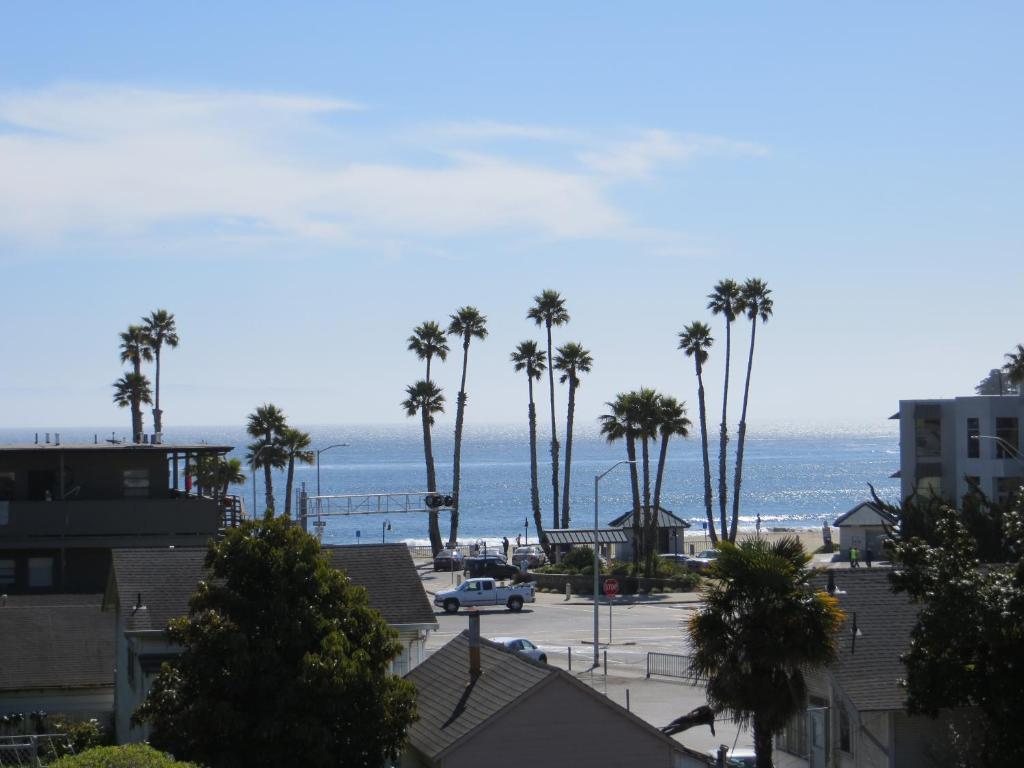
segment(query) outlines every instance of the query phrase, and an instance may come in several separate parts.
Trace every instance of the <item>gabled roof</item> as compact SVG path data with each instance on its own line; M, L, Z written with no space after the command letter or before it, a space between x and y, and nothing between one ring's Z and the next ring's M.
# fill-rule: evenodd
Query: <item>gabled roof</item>
M687 528L692 527L690 523L676 516L670 511L659 506L657 518L657 528ZM631 510L609 522L609 525L613 527L632 527L633 511Z
M906 670L899 656L909 648L911 631L916 622L918 609L905 593L894 593L889 582L889 569L860 569L833 570L837 589L835 596L847 617L839 631L837 657L829 668L835 680L859 711L900 710L905 706L906 696L898 681L906 677ZM827 578L823 574L812 581L817 589L826 590ZM854 620L858 633L854 642Z
M408 548L405 544L389 544L353 545L324 547L334 568L343 570L353 583L366 589L370 606L379 612L391 627L407 625L424 625L437 626L437 621Z
M163 631L171 619L187 615L189 599L204 575L205 547L182 548L138 548L113 550L111 579L114 586L119 611L125 620L125 631Z
M596 532L592 529L546 529L544 533L550 544L587 545L593 545ZM597 529L598 544L627 543L629 539L625 531L621 528Z
M880 507L872 501L866 501L859 504L839 517L833 522L833 526L854 525L894 525L897 521L895 516Z
M469 632L463 631L405 676L417 685L417 704L419 719L409 730L409 744L431 760L437 760L490 721L512 706L533 706L526 699L534 695L542 696L544 687L561 682L608 708L635 726L644 734L660 741L673 750L682 751L681 745L638 717L562 670L533 660L485 639L480 640L481 675L473 683L469 684ZM553 720L551 729L560 733L563 726Z
M44 600L35 600L33 596L22 599L10 598L0 611L0 691L10 691L50 689L112 688L114 684L114 616L101 610L102 595L50 595Z
M207 549L203 547L177 548L138 548L113 550L112 584L118 605L125 622L125 631L163 631L171 619L187 615L189 599L206 572L204 566ZM380 612L389 625L436 625L436 619L419 578L407 546L403 544L382 544L323 548L334 568L345 571L352 583L366 589L370 606Z

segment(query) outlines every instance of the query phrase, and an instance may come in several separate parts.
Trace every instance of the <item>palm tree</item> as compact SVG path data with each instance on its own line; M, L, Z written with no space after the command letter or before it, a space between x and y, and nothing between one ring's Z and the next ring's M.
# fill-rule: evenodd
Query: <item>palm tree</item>
M143 318L144 327L148 343L155 361L155 404L153 410L154 432L162 433L162 411L160 407L161 348L165 345L171 348L176 348L179 342L174 315L163 309L157 309L151 313L148 318Z
M639 429L636 393L619 393L614 401L606 403L610 410L609 413L600 416L601 434L605 436L608 443L613 443L619 440L625 441L630 473L630 478L633 506L633 545L632 549L634 574L638 566L640 542L640 514L641 509L638 471L636 461L636 440Z
M726 455L728 439L727 414L731 346L731 323L735 320L740 300L740 287L733 279L724 279L717 283L712 293L708 295L709 301L708 307L714 315L723 315L726 321L726 338L725 371L723 391L722 417L720 427L719 482L719 503L721 534L724 539L727 535L727 478Z
M444 331L438 323L433 321L426 321L415 327L412 334L408 339L408 349L416 354L419 359L426 361L426 382L431 381L430 371L432 358L436 356L440 361L445 361L450 350Z
M458 395L455 430L453 468L453 504L451 515L449 546L456 546L459 521L459 508L461 449L465 409L467 400L466 389L466 380L468 361L468 352L472 338L484 339L487 335L486 317L473 306L463 306L451 315L447 332L448 336L457 336L462 339L463 353L463 361L460 388Z
M569 383L566 436L564 481L562 497L562 511L561 528L570 527L570 482L572 455L574 415L575 407L575 394L580 385L580 374L585 374L591 371L593 361L589 352L578 343L570 342L558 348L554 361L555 368L563 373L559 380L561 384Z
M113 402L120 407L131 407L133 434L141 435L141 404L151 404L151 390L149 381L143 374L125 373L122 377L113 383L114 391Z
M557 291L545 290L539 295L534 297L534 306L527 311L527 318L534 320L537 325L545 327L547 338L547 362L549 381L552 476L553 502L553 527L559 527L559 447L557 432L554 392L554 367L552 357L552 326L560 326L565 324L571 319L565 307L565 301Z
M427 477L427 491L431 493L436 492L437 486L432 448L431 429L434 423L434 414L443 412L445 399L440 388L428 380L421 380L406 387L407 398L401 404L407 415L411 417L419 414L422 422L424 449ZM428 512L428 533L433 556L442 549L442 543L439 525L439 511L432 509Z
M704 478L704 490L705 510L712 543L717 545L718 539L713 511L713 495L711 481L708 445L708 436L704 387L702 377L703 365L708 359L708 351L713 343L710 326L696 320L685 327L679 334L679 348L685 351L686 356L694 358L698 383L698 394L699 416L701 431Z
M247 431L250 436L257 438L258 442L250 446L249 464L254 470L261 466L264 470L266 507L266 514L272 517L275 509L272 481L272 468L284 468L286 461L278 443L287 425L283 412L273 404L264 404L248 416Z
M129 325L127 331L120 333L121 343L121 351L120 358L121 362L131 362L134 376L142 376L141 367L143 361L149 362L153 359L152 350L149 344L149 339L144 327L140 325ZM141 406L141 402L136 402L132 406L133 443L141 443L143 428Z
M546 366L543 353L539 350L536 341L521 341L510 356L516 372L526 371L528 386L528 415L531 469L531 503L538 539L548 552L548 545L544 535L539 492L537 445L537 423L533 384L534 380L539 380Z
M739 514L740 496L746 428L746 419L757 323L759 318L763 324L773 315L773 300L771 296L771 290L762 279L753 278L747 280L742 287L738 309L746 314L751 323L751 333L743 400L739 425L734 476L733 505L729 541L735 541Z
M1019 386L1024 384L1024 345L1018 344L1015 352L1006 353L1007 362L1003 367L1010 383Z
M687 415L685 403L681 403L671 396L661 395L660 400L660 411L658 421L658 428L661 439L661 443L653 497L654 514L657 515L661 505L661 496L669 442L673 436L685 438L689 436L689 430L692 425Z
M287 461L286 489L284 515L286 519L291 519L291 506L293 487L295 462L312 465L315 461L315 452L310 450L311 442L311 436L307 433L291 427L286 427L281 434L279 442L280 448Z
M650 443L657 439L662 415L661 395L651 388L642 388L634 393L635 398L636 418L641 446L643 505L643 554L645 562L645 575L649 577L653 575L653 557L656 546L654 534L657 529L657 510L652 506L650 460Z
M772 768L772 735L784 727L789 718L806 707L804 668L826 664L835 656L837 631L844 617L834 598L822 592L815 592L808 583L814 572L806 567L811 559L794 536L769 543L767 539L752 539L737 546L727 542L719 543L720 554L704 589L704 607L690 618L689 633L693 648L691 671L706 684L708 703L712 708L729 712L737 722L752 722L758 768Z
M242 471L242 463L238 458L226 459L220 456L210 455L202 455L197 458L194 465L195 476L200 488L212 491L213 496L217 501L226 497L231 484L241 484L246 481L246 477Z

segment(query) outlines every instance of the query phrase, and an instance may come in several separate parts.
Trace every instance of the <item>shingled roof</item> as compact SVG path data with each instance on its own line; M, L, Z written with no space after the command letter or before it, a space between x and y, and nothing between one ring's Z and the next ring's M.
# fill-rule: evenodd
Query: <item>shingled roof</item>
M339 570L343 570L353 583L367 589L369 605L380 613L388 624L394 627L406 625L438 625L433 609L424 589L408 548L404 543L325 547L332 565Z
M518 703L529 706L524 700L533 695L542 696L546 686L560 681L613 710L649 736L664 743L669 749L679 751L683 747L652 726L579 681L569 673L508 650L503 645L480 638L480 674L473 683L469 684L469 635L464 631L404 676L417 686L417 706L419 718L409 730L409 744L432 761L437 760L490 721ZM557 722L551 722L552 729L562 728Z
M50 595L47 600L11 599L0 610L0 691L53 689L112 688L114 684L114 615L101 610L102 595L80 595L64 596Z
M207 550L202 547L183 548L146 548L114 550L112 576L120 612L125 619L125 631L164 630L171 619L188 615L188 601L205 573L204 562ZM387 623L394 627L405 625L436 625L436 620L408 549L403 543L377 545L359 545L324 548L333 567L344 571L352 583L366 589L370 606L379 611Z
M839 632L837 658L830 666L833 677L860 712L904 709L907 695L898 682L906 677L906 670L899 656L909 648L911 631L916 622L918 610L906 594L893 593L889 580L890 569L861 569L834 570L836 588L835 596L847 617ZM826 590L827 578L819 575L813 583L817 589ZM858 633L854 640L854 620Z
M691 523L678 517L668 510L659 506L658 508L657 523L657 528L691 528ZM608 526L615 527L631 527L634 513L631 510L609 522Z

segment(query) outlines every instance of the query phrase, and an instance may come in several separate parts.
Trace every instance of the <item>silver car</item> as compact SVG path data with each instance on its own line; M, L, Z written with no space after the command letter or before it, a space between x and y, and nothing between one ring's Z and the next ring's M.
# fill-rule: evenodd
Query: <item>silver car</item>
M510 650L522 654L542 663L547 663L547 657L545 653L529 640L523 638L503 637L490 638L492 642L498 643L503 645Z

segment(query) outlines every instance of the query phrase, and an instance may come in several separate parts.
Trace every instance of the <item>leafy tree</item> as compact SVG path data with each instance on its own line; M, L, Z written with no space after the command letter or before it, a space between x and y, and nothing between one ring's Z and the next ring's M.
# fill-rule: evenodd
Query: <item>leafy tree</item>
M746 428L746 419L757 325L759 318L763 324L773 315L773 301L771 291L763 280L754 278L746 280L742 287L738 309L746 314L751 323L751 332L741 416L739 424L734 475L733 503L729 539L734 542L737 534Z
M161 351L164 345L170 348L177 348L179 341L174 315L163 308L152 311L149 317L143 319L143 326L147 337L147 341L155 361L155 402L153 410L154 431L158 433L162 432L162 411L160 407L160 389Z
M120 407L130 407L132 418L132 429L135 436L133 442L140 442L142 433L141 414L141 405L151 403L151 391L148 379L143 374L127 373L112 384L114 389L113 402Z
M1010 383L1019 386L1024 383L1024 345L1018 344L1015 351L1005 355L1007 362L1003 367L1004 370Z
M843 617L835 599L823 592L815 592L808 584L813 571L807 568L810 559L796 537L787 537L771 542L760 537L737 544L719 542L720 553L704 589L705 606L690 618L689 632L694 651L691 660L692 672L705 683L710 707L729 712L737 722L752 722L758 768L772 768L772 735L783 728L789 718L803 709L807 695L803 668L828 663L835 655L837 632Z
M554 366L552 356L552 327L566 324L571 319L565 307L565 301L557 291L549 289L534 297L534 305L527 311L527 319L532 319L539 326L545 326L547 339L547 365L549 381L550 415L551 440L550 447L552 466L553 511L553 527L559 527L559 448L555 408L554 383Z
M194 469L196 479L200 488L211 491L215 499L221 499L226 496L230 485L235 484L241 484L246 481L246 477L242 471L242 463L238 458L227 459L221 456L207 455L201 455L195 460Z
M561 527L566 528L570 527L570 480L572 459L573 433L576 391L580 385L580 374L590 373L593 362L590 352L579 343L571 342L558 348L554 361L554 367L561 372L560 383L569 385L567 413L564 480L562 498L562 512Z
M421 380L406 387L407 398L401 405L409 417L420 415L422 424L427 478L427 490L432 493L437 490L434 459L432 449L431 427L434 423L434 415L443 412L445 399L440 388L428 380ZM442 547L438 511L433 509L428 512L428 534L433 555L436 556Z
M722 412L720 427L719 468L719 495L720 531L723 539L727 539L727 455L728 435L727 412L731 348L731 325L740 309L741 291L739 284L731 279L725 279L718 282L712 293L708 295L709 302L707 306L714 315L721 315L725 318L726 330L725 372L724 378Z
M287 425L283 411L273 404L263 404L247 417L247 431L250 436L257 438L257 442L250 445L248 459L250 467L254 470L260 467L264 469L266 509L266 514L273 515L275 508L272 481L272 469L281 469L286 465L286 459L280 445L280 439Z
M713 511L713 496L710 471L705 396L702 374L704 364L708 358L708 351L713 343L710 326L697 320L684 327L683 331L679 333L679 349L683 350L687 356L694 359L698 384L698 394L699 416L701 432L704 476L704 500L709 533L713 544L717 544L718 540Z
M550 557L551 553L544 535L539 492L537 444L537 420L533 386L534 380L539 380L546 366L543 354L535 341L529 340L519 343L510 358L516 372L526 371L528 386L528 415L531 469L531 506L538 538Z
M907 509L890 547L890 556L898 564L891 576L895 590L907 593L920 607L909 650L904 655L909 712L936 716L942 710L970 707L980 714L981 747L976 753L968 752L959 755L959 766L1019 766L1024 759L1024 733L1019 726L1024 713L1024 668L1019 662L1024 656L1024 507L1018 500L1015 508L1000 515L998 509L979 512L966 499L963 512L947 505L940 506L931 529L921 530L917 507ZM1000 539L994 543L989 535L994 519L1000 522Z
M301 765L311 768L334 766L382 766L397 756L415 716L414 686L389 672L389 662L402 651L397 635L367 603L366 593L330 566L316 539L282 518L264 517L227 531L223 539L211 543L206 560L211 579L201 583L190 601L190 616L170 622L168 640L184 648L182 655L164 665L136 718L151 725L151 744L212 768Z
M437 356L441 361L445 361L450 350L444 331L438 323L433 321L426 321L415 327L412 334L408 339L408 350L414 352L420 360L426 360L426 382L431 381L430 371L432 358Z
M132 744L131 745L100 747L89 749L77 755L67 756L49 764L50 768L200 768L194 763L179 762L170 755L158 751L146 744Z
M462 338L463 359L460 389L458 394L454 442L453 475L453 506L451 514L449 545L456 546L459 520L460 477L461 469L461 450L465 409L467 401L466 382L468 363L468 352L472 338L485 339L488 333L486 326L487 319L476 307L464 306L451 315L446 334Z
M975 392L979 395L1000 395L1015 394L1018 388L1010 383L1002 368L994 368L989 371L988 375L975 386Z
M315 463L315 453L310 448L312 442L310 434L294 428L286 427L283 431L280 438L280 448L287 461L286 487L284 517L291 519L291 506L294 482L294 470L296 462L309 465Z
M130 362L132 366L132 372L136 378L142 376L141 366L143 361L152 361L153 357L148 336L144 327L140 325L129 325L127 331L120 333L121 343L120 347L121 351L120 358L121 362ZM141 442L143 429L141 406L142 402L150 403L150 400L131 402L132 412L133 442L137 443Z
M639 411L635 393L619 393L614 401L606 403L610 410L599 417L601 434L605 436L608 443L624 440L629 464L630 480L633 505L633 538L632 557L634 572L638 570L641 537L640 518L641 512L640 491L636 452L636 441L640 430Z

